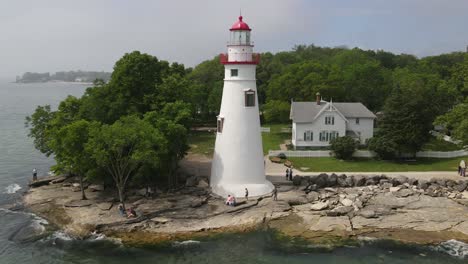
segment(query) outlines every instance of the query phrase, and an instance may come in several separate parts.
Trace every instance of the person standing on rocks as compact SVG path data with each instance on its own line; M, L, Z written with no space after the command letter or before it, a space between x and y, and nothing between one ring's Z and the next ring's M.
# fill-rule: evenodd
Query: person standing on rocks
M275 184L273 191L273 197L274 201L277 201L277 188Z
M459 166L460 166L461 174L460 176L465 177L466 173L466 164L464 160L461 160Z
M32 172L33 176L33 181L37 181L37 170L35 167Z
M286 170L286 180L289 180L289 175L290 171L288 167Z
M245 188L245 197L246 201L248 201L248 197L249 193L247 188Z
M293 167L291 166L289 174L289 180L292 181L293 177Z

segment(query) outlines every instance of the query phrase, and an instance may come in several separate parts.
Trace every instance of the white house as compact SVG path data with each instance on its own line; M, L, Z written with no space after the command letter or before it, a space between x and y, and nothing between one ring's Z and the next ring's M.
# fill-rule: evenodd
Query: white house
M317 147L324 147L329 146L329 142L336 137L351 136L363 144L370 138L373 137L374 119L377 117L361 103L343 103L327 102L322 100L318 92L317 97L315 102L292 102L291 106L290 117L292 121L292 142L294 148Z

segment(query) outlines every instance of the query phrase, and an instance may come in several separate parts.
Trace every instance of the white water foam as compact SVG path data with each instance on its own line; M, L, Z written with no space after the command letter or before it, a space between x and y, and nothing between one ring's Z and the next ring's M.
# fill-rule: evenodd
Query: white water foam
M13 184L11 184L5 188L5 192L3 193L9 194L13 194L17 192L19 190L23 188L19 185L15 183Z
M439 244L438 246L434 247L435 250L463 259L467 257L468 257L468 244L463 242L452 239L453 240L446 241Z
M184 241L180 241L182 242L177 241L173 243L173 246L178 247L186 247L200 244L201 243L200 241L192 240L188 240Z

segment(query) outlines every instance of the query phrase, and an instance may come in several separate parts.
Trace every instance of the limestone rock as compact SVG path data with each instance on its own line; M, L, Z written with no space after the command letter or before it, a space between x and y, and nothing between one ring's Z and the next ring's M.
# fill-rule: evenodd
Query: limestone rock
M200 180L199 181L197 185L197 187L202 188L208 188L209 186L208 182L206 180L202 179Z
M92 192L100 191L104 191L104 185L102 184L92 184L88 186L88 190L90 190Z
M429 186L429 182L426 180L419 180L418 183L418 188L424 190L426 190Z
M468 182L466 181L459 181L457 185L453 186L455 187L453 188L459 192L462 192L467 189L468 186Z
M398 176L393 178L392 181L394 185L395 186L400 185L404 185L402 184L407 183L408 179L406 176L400 175Z
M351 206L353 205L353 201L349 199L346 198L340 201L340 203L344 206Z
M318 175L315 179L315 184L316 184L318 188L323 188L327 186L328 179L328 175L323 173L323 174Z
M328 212L327 213L328 216L340 216L345 215L355 210L353 206L339 206L335 208Z
M353 179L354 183L354 186L364 186L366 181L366 178L364 176L360 175L354 175Z
M404 189L397 191L395 194L396 197L407 197L412 195L415 193L412 190L408 189Z
M312 231L322 231L329 232L335 230L341 230L350 231L352 230L350 222L348 217L346 216L342 216L340 217L320 217L318 221L311 226L310 229Z
M353 176L348 176L348 178L347 176L345 180L346 182L346 187L352 187L354 184L354 180Z
M163 224L165 224L171 221L171 219L163 217L155 217L150 220L156 223Z
M377 216L376 212L372 210L367 209L359 211L359 215L365 218L376 218Z
M316 211L320 211L325 209L328 208L329 204L329 202L327 201L323 202L318 202L314 204L313 204L310 206L311 210Z
M337 180L338 176L334 173L330 175L327 180L327 186L332 187L337 185Z
M390 187L389 190L391 192L397 192L403 188L401 186L397 186L395 187Z
M109 202L101 202L103 203L98 203L95 205L99 208L104 211L107 211L111 209L113 205L113 203Z
M313 202L318 200L319 198L319 193L315 192L316 191L312 191L308 193L306 197L308 201Z
M337 185L340 187L351 187L348 184L347 180L346 182L347 176L344 174L342 174L337 177Z
M295 175L293 178L293 185L298 186L300 186L302 181L302 177L298 175Z
M58 177L50 182L53 184L55 184L64 182L67 178L66 176L58 176Z

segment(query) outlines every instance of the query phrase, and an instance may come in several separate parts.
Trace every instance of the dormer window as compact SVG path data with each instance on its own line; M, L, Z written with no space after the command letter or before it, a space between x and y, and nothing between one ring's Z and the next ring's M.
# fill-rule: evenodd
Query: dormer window
M325 119L325 125L334 125L334 116L326 116Z
M245 107L254 107L255 105L255 91L251 89L244 91L245 101Z

